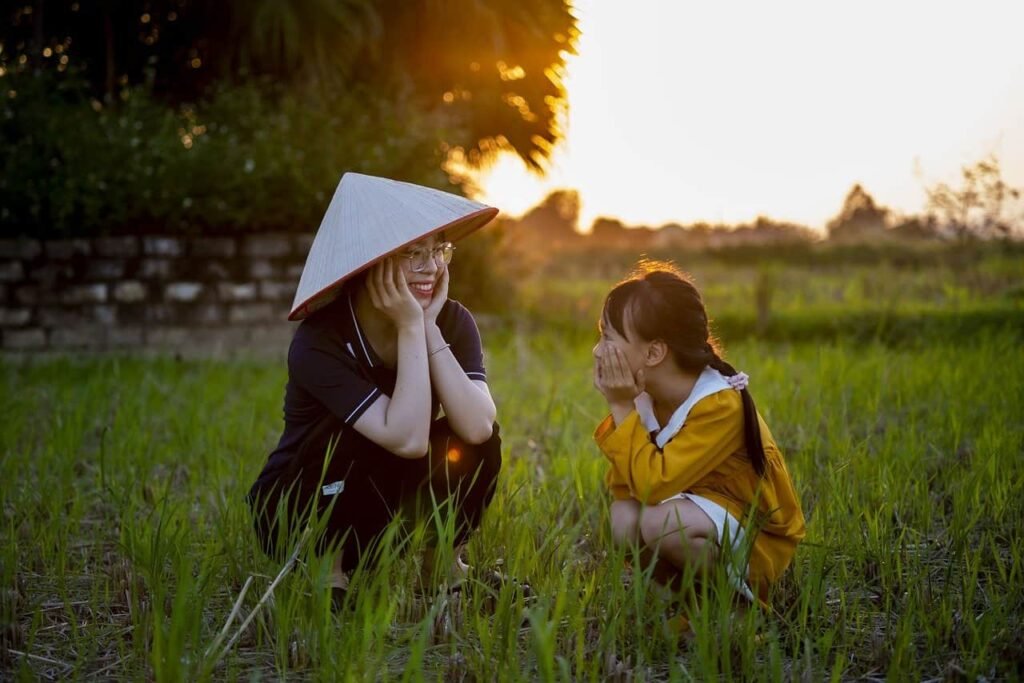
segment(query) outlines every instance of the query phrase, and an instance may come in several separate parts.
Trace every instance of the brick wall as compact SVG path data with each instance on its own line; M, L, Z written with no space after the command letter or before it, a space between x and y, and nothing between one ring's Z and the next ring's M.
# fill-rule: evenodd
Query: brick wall
M136 236L41 241L28 239L0 240L0 350L14 352L129 349L138 348L203 353L228 353L236 349L284 352L295 326L286 319L313 235L304 235L212 236L192 237Z

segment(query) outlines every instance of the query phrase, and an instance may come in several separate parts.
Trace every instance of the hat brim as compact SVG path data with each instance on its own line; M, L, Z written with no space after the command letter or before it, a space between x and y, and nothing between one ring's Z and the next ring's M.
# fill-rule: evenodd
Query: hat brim
M451 222L435 228L406 242L368 262L334 281L294 307L288 317L288 321L298 321L303 319L334 301L346 283L351 279L392 255L425 238L443 232L448 241L457 242L491 222L498 213L498 208L486 207Z

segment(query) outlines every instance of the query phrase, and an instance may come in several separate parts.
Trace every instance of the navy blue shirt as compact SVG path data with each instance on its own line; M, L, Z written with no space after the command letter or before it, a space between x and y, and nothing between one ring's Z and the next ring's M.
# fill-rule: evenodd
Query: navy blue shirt
M277 447L271 454L253 489L254 493L276 482L279 476L288 469L291 460L307 442L326 433L338 435L337 452L344 453L347 430L382 395L392 396L397 376L396 368L387 367L369 344L355 314L351 292L343 292L336 300L301 323L290 345L288 360L289 374L284 403L284 429ZM462 368L470 379L486 381L480 334L472 314L457 301L448 300L439 313L437 323L441 333ZM437 415L437 401L432 396L432 414Z

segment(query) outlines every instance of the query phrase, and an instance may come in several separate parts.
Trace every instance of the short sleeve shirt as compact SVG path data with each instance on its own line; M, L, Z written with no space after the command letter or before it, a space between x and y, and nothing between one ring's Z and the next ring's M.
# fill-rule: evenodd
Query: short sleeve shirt
M338 449L343 451L346 432L381 395L392 396L397 376L396 369L385 365L368 342L356 316L351 292L344 292L331 304L303 321L296 332L289 350L287 383L284 402L284 429L277 447L271 454L253 490L273 484L288 467L291 459L314 434L327 430L341 433ZM472 314L457 301L447 300L438 316L437 323L441 333L461 367L470 379L486 381L480 334ZM437 401L433 400L432 414L437 414Z

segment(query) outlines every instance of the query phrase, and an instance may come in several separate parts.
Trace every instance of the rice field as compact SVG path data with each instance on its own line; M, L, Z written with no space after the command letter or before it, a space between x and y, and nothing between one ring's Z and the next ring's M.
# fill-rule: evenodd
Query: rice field
M609 543L608 501L601 484L605 466L590 437L604 410L589 377L594 308L608 283L535 282L536 292L553 291L547 316L484 331L489 375L504 439L504 464L499 491L466 556L477 569L459 594L417 589L417 556L425 535L398 536L374 572L357 572L344 607L332 610L325 562L300 549L295 565L260 603L282 568L258 552L243 497L279 434L285 370L280 358L201 360L129 357L5 359L1 362L0 523L0 679L306 680L865 680L1016 680L1024 677L1024 389L1019 263L996 273L1009 283L1002 295L947 294L945 298L900 300L890 309L909 314L928 306L957 320L977 309L991 314L946 335L942 321L923 334L723 334L729 360L752 376L751 392L788 459L808 518L808 535L767 611L733 612L725 589L709 584L688 611L697 637L685 640L669 626L679 609L649 591L650 576ZM785 273L777 281L805 288L818 299L792 304L790 285L777 285L772 311L782 331L790 316L806 315L824 325L856 311L850 300L872 300L853 285L842 302L825 294L837 281ZM749 296L730 291L720 271L702 273L711 312L725 320L757 317ZM511 578L499 585L485 579L493 569ZM941 275L924 286L924 291L942 291Z

